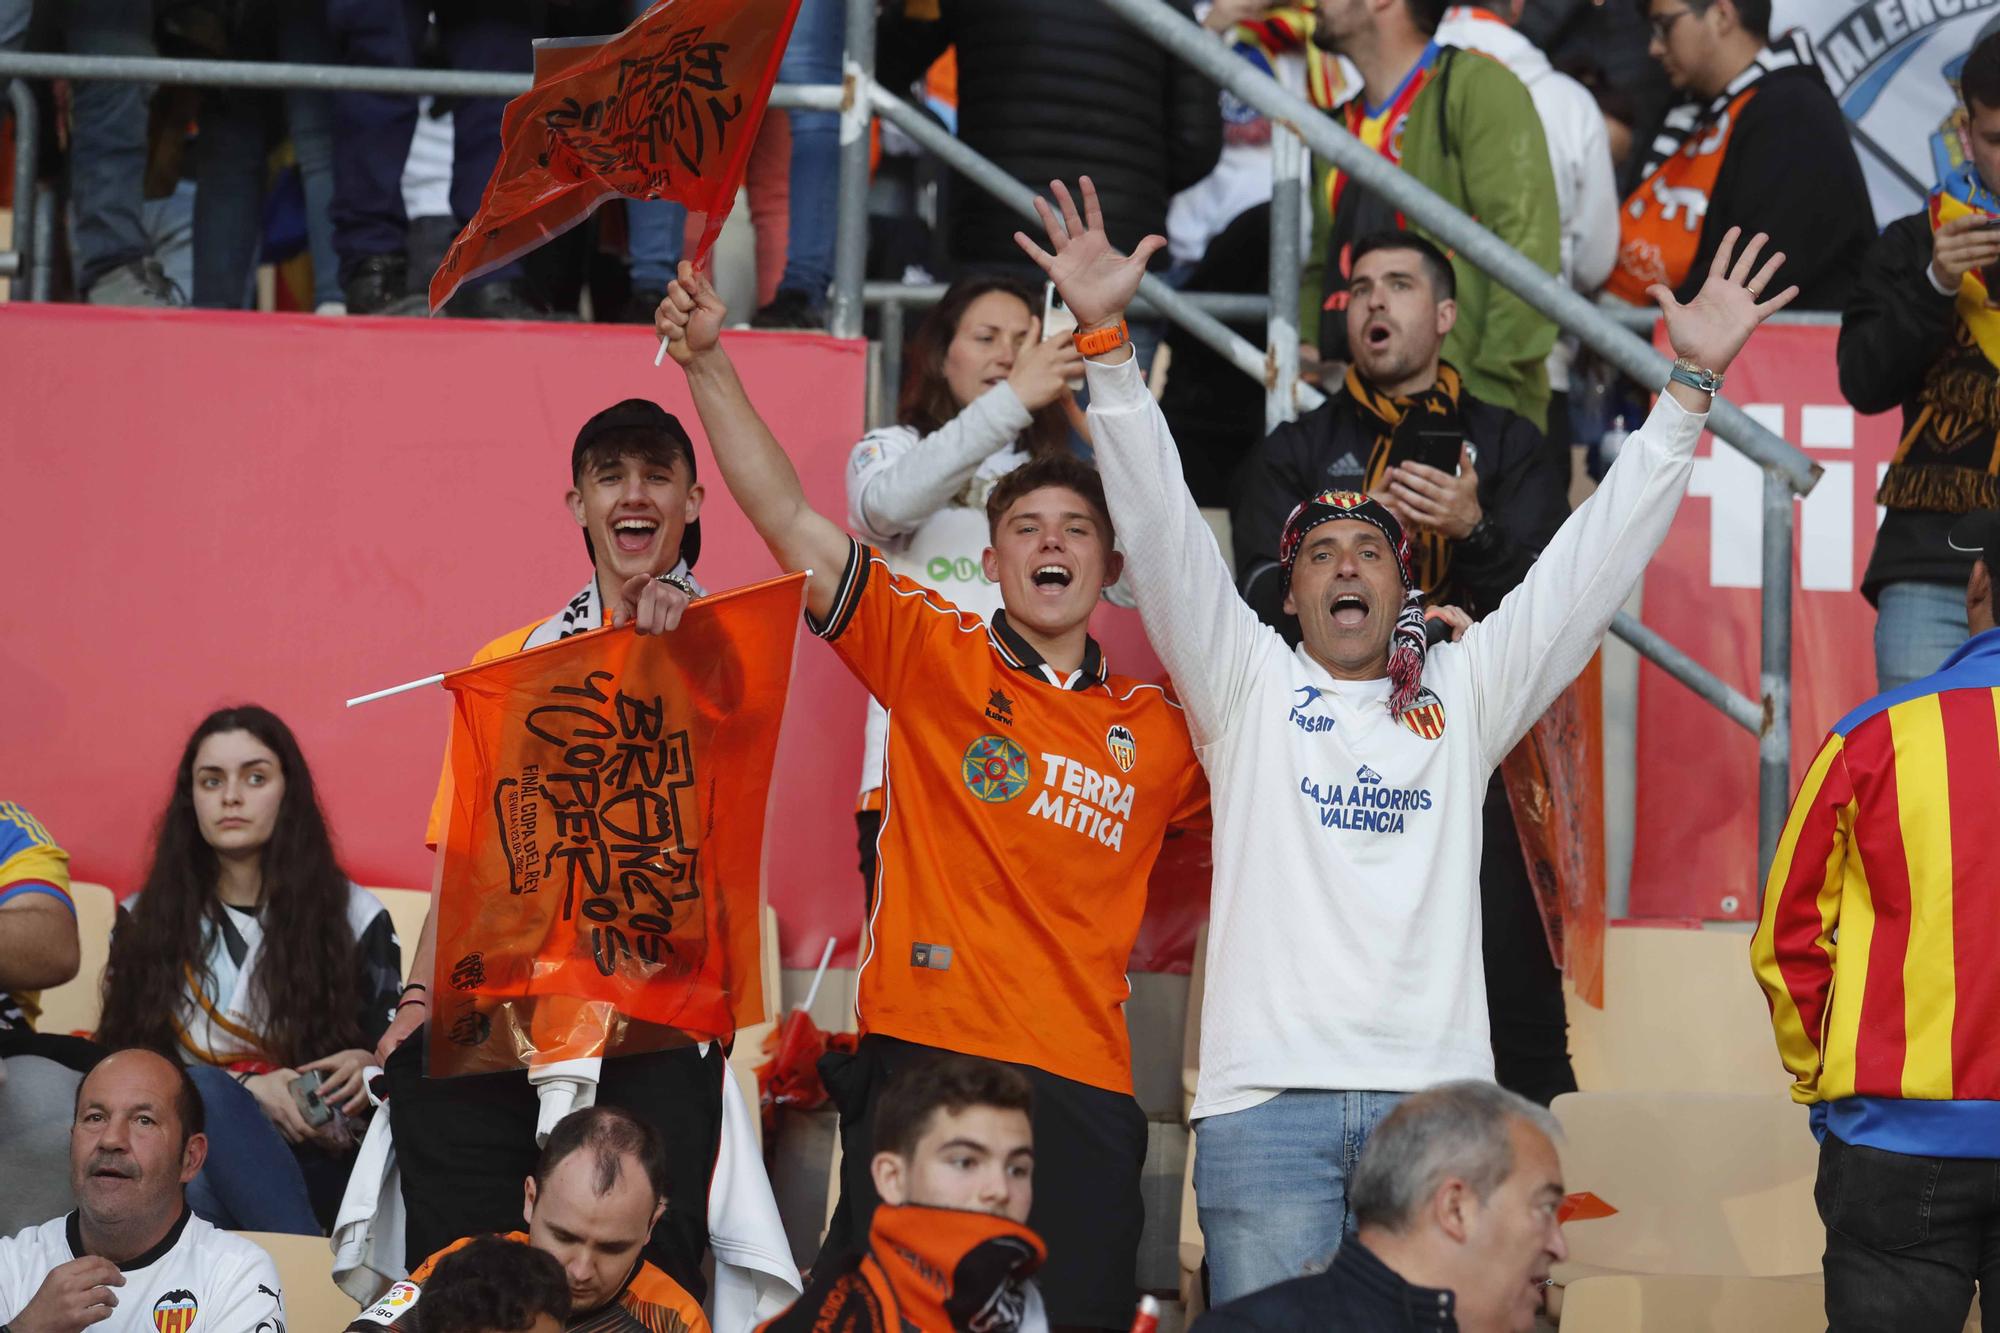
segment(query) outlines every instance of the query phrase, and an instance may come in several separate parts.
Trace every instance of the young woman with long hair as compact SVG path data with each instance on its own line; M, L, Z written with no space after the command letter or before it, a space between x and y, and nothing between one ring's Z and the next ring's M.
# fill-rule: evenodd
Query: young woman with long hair
M386 908L341 871L307 763L290 729L269 710L247 705L211 713L195 730L181 755L143 889L126 907L112 940L98 1040L111 1049L146 1045L186 1062L205 1100L210 1146L207 1163L189 1189L190 1205L212 1224L240 1229L313 1233L329 1227L352 1163L356 1125L369 1107L363 1072L397 1002L401 952ZM320 1098L337 1113L321 1125L293 1084L316 1073Z
M988 618L1001 607L999 589L983 577L980 556L991 541L983 505L995 482L1029 459L1069 450L1072 427L1083 421L1067 386L1084 372L1071 338L1041 339L1040 292L1015 278L990 275L964 278L951 286L922 321L910 343L895 425L868 432L852 451L847 474L850 528L878 549L894 570L933 587L960 609ZM886 713L870 698L857 819L864 890L872 895L875 833L879 827Z

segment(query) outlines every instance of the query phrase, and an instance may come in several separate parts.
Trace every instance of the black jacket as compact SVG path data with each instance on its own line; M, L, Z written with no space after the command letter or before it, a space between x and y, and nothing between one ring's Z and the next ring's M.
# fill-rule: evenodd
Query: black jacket
M1724 235L1731 226L1741 226L1744 243L1761 231L1770 235L1763 256L1782 251L1787 258L1775 283L1801 287L1791 310L1839 311L1846 301L1875 233L1870 195L1842 113L1816 65L1800 65L1764 74L1730 137L1707 208L1695 257L1677 297L1686 302L1698 291Z
M901 3L889 5L878 32L878 78L893 91L910 85L949 45L957 47L959 138L1011 175L1044 195L1051 179L1063 179L1073 191L1078 175L1089 174L1097 187L1111 241L1126 253L1147 233L1164 233L1170 196L1208 175L1218 160L1222 140L1218 89L1094 0L941 0L937 21L905 18ZM1024 229L1037 239L1040 232L969 183L952 189L948 229L950 256L961 264L1026 263L1011 235ZM1193 0L1173 0L1174 7L1191 16ZM1164 249L1154 267L1167 263Z
M1491 524L1483 535L1456 543L1441 600L1483 618L1517 585L1568 514L1569 461L1528 419L1461 392L1459 403L1464 434L1474 448L1479 501ZM1299 501L1328 488L1359 489L1377 426L1342 387L1319 408L1275 430L1256 447L1240 474L1232 518L1232 537L1242 595L1261 618L1297 642L1296 621L1281 611L1285 591L1276 558L1283 522Z
M1926 273L1932 258L1932 235L1927 214L1921 211L1892 222L1870 248L1842 317L1837 354L1840 389L1857 412L1874 415L1900 406L1906 435L1920 409L1918 395L1931 368L1945 356L1969 354L1985 364L1976 349L1960 347L1954 297L1937 292ZM1915 581L1965 584L1974 558L1951 549L1946 537L1958 514L1893 508L1885 513L1861 588L1872 604L1887 583ZM1989 411L1981 447L1989 450L1995 430L2000 430L2000 412ZM1987 368L2000 391L2000 371Z
M1348 1239L1325 1272L1290 1280L1216 1307L1196 1322L1197 1333L1257 1333L1261 1331L1328 1330L1337 1333L1456 1333L1455 1302L1451 1291L1418 1287L1405 1281L1356 1240Z

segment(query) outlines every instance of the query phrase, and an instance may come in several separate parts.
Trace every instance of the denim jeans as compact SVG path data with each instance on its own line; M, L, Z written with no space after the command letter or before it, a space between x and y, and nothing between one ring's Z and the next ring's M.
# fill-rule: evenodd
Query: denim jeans
M793 110L788 113L791 129L789 224L786 262L778 289L804 293L816 309L823 306L832 280L838 193L839 113ZM801 0L793 31L780 66L779 82L812 85L840 83L845 9L841 0Z
M332 95L319 91L296 88L280 94L247 90L210 90L204 95L196 144L195 265L191 297L196 306L241 310L252 303L265 214L266 161L270 146L269 128L280 97L302 184L316 304L342 300L330 215L334 191ZM336 52L319 4L285 6L277 23L277 60L310 64L331 64Z
M331 94L334 126L334 185L331 211L335 246L344 277L364 258L405 252L408 224L400 185L419 111L416 97L343 92ZM527 19L528 6L509 0L459 0L428 5L409 0L327 0L327 21L347 64L414 68L430 9L435 8L446 64L454 70L531 70L533 27ZM474 215L499 156L503 98L465 98L453 102L454 150L450 198L454 216L461 226ZM517 261L481 277L480 282L509 281L522 274ZM419 291L429 275L418 275Z
M70 148L71 244L78 290L83 293L108 272L151 254L143 211L143 178L147 159L149 106L153 85L79 79L72 86L72 124ZM61 7L65 49L74 55L155 56L151 37L153 0L73 0Z
M1976 1281L1980 1287L1983 1325L2000 1328L2000 1183L2000 1159L1930 1158L1847 1144L1830 1134L1823 1139L1814 1199L1827 1230L1823 1268L1829 1333L1892 1329L1902 1333L1956 1333L1966 1324Z
M1969 634L1962 585L1925 582L1895 582L1881 587L1877 598L1878 617L1874 640L1879 690L1888 691L1937 671L1947 657L1964 643Z
M195 1214L219 1228L310 1235L322 1234L311 1203L303 1171L291 1149L249 1091L226 1069L194 1062L188 1069L202 1098L210 1153L201 1169L187 1187L188 1204Z
M1323 1266L1354 1228L1345 1193L1366 1138L1406 1094L1395 1092L1293 1089L1253 1108L1204 1117L1196 1121L1194 1184L1209 1268L1211 1303L1220 1304Z

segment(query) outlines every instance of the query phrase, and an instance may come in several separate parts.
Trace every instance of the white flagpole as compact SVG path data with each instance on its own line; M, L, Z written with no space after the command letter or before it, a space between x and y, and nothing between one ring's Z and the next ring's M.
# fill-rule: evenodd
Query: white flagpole
M438 673L389 688L361 695L347 700L345 705L350 708L354 706L440 683L444 678L444 673Z

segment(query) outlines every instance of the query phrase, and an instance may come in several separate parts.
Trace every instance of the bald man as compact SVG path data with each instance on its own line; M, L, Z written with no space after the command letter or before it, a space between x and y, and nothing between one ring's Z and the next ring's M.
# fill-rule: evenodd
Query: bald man
M154 1052L134 1049L115 1052L98 1064L79 1086L70 1137L70 1169L77 1210L0 1242L0 1322L12 1333L75 1333L105 1320L110 1328L143 1329L149 1323L161 1333L208 1333L284 1333L282 1294L275 1266L263 1249L191 1215L183 1192L206 1158L207 1146L200 1097L182 1067Z

